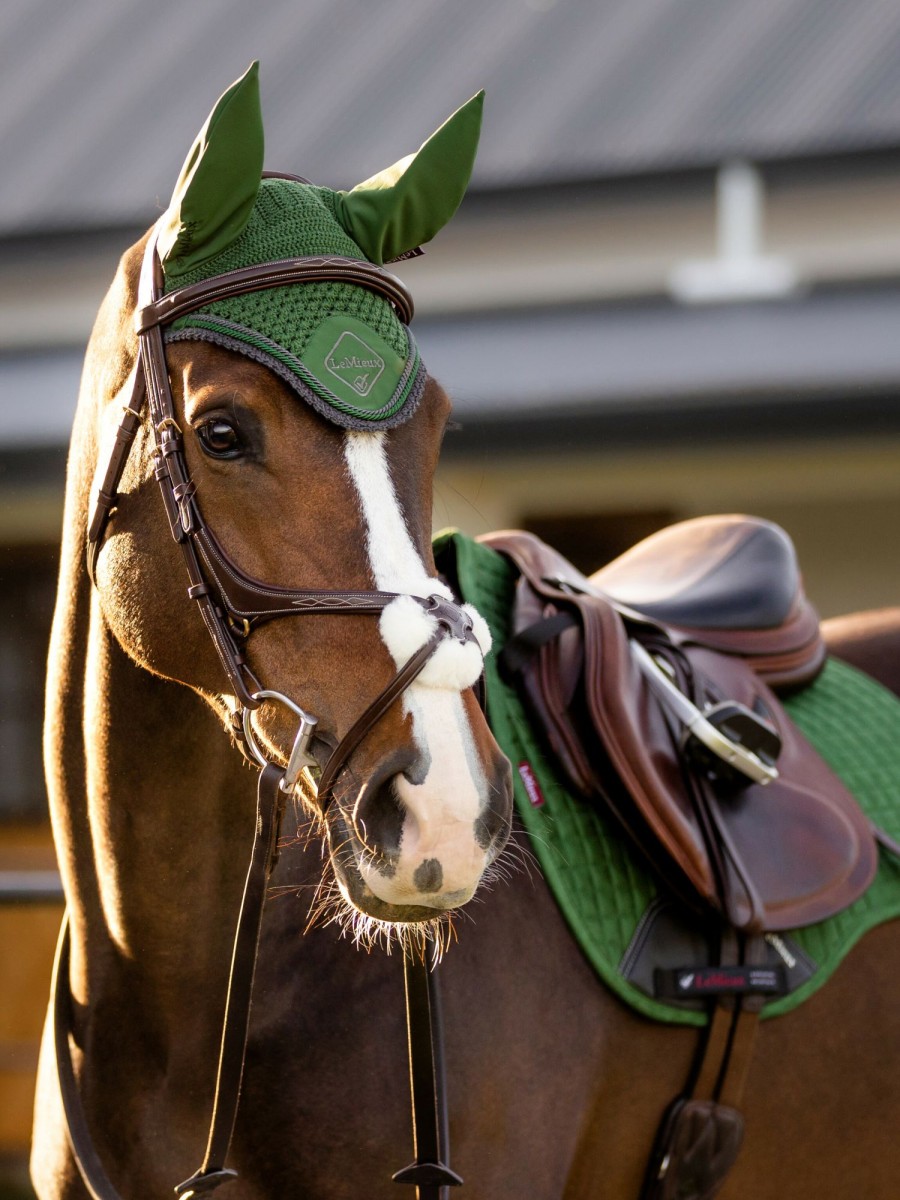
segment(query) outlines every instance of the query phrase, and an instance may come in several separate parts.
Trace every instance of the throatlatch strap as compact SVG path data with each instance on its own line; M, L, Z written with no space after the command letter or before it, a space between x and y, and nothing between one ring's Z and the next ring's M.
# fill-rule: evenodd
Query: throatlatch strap
M463 1179L449 1168L449 1141L442 1022L437 971L413 950L404 955L404 969L412 1108L414 1162L392 1175L395 1182L416 1185L416 1200L446 1200L448 1187L462 1185Z
M234 943L213 1108L207 1148L203 1163L195 1174L174 1188L178 1196L210 1191L237 1176L237 1172L224 1166L232 1136L238 1105L249 1019L251 998L267 884L276 859L277 841L284 796L279 785L285 774L281 768L271 763L262 769L259 777L255 836Z

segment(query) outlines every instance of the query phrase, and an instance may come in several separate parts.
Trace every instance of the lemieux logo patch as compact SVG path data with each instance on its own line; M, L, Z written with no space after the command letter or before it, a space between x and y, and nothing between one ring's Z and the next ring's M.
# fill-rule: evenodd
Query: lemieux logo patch
M398 390L403 386L407 364L411 363L414 350L410 341L404 353L400 353L374 328L349 314L333 313L322 322L307 342L302 354L304 366L339 406L346 406L346 411L357 412L366 419L370 413L375 420L380 411L389 407L398 399Z
M329 372L361 397L367 397L384 370L384 360L369 346L352 332L344 330L324 358L324 364Z

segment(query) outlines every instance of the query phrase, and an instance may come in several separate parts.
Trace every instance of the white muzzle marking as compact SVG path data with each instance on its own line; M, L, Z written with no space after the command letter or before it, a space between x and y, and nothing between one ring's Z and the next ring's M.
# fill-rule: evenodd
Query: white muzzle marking
M371 892L387 903L423 905L444 908L471 898L487 863L487 854L475 836L476 822L488 802L487 783L460 693L476 682L491 642L487 625L472 606L466 605L477 641L463 644L448 635L401 700L412 720L413 735L427 769L421 781L412 783L402 775L395 780L396 793L405 810L398 859L390 877L363 861L359 868ZM390 476L384 433L348 432L345 453L349 473L357 491L366 527L368 557L376 588L402 593L384 609L378 627L396 666L401 666L434 635L437 620L410 597L436 595L452 600L450 589L428 573L413 543Z

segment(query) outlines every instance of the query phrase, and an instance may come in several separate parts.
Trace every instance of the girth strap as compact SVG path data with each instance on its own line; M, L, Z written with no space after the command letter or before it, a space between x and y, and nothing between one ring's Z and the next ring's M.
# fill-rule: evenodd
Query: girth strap
M749 1068L764 994L751 992L743 995L719 996L715 1001L685 1091L668 1106L659 1129L641 1194L643 1200L713 1200L724 1185L743 1142L744 1120L739 1108ZM720 961L724 964L761 965L765 960L765 941L760 935L747 938L742 949L733 930L724 930Z

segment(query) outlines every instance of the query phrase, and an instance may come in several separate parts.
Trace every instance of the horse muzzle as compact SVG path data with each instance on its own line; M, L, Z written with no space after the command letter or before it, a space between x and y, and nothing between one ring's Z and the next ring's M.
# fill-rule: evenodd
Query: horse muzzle
M471 777L445 780L441 771L435 774L433 761L417 759L398 771L397 757L368 779L355 796L346 795L334 805L329 830L332 863L343 894L350 903L365 914L389 920L422 920L464 905L473 897L488 867L497 859L507 841L511 808L511 786L508 762L498 753L488 778L484 772L476 790Z

